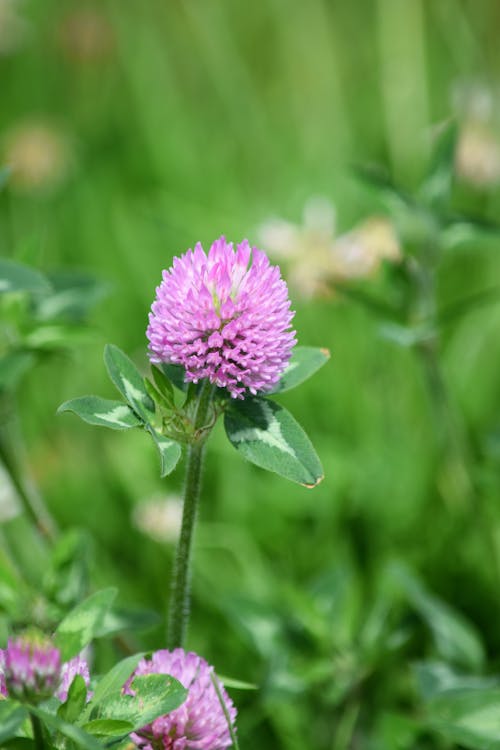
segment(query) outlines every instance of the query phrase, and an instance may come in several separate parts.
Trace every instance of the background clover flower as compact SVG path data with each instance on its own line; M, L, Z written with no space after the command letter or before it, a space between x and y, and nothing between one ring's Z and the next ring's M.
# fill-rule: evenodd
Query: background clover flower
M83 677L86 686L89 688L90 682L90 676L87 661L81 655L77 655L69 661L63 664L61 670L61 680L57 691L56 696L61 702L65 702L67 698L69 689L75 677L79 675ZM87 689L87 702L92 697L92 693Z
M50 640L38 635L27 634L9 641L7 647L3 652L2 665L5 694L18 699L39 702L53 695L60 681L61 671L60 651L53 646Z
M151 362L157 363L165 362L185 367L187 381L196 382L207 377L215 386L227 388L232 397L242 398L247 390L253 394L270 390L278 381L288 363L296 340L294 331L290 330L293 317L285 281L281 277L279 267L271 265L266 255L245 240L234 248L222 237L213 243L207 255L200 244L173 261L173 266L164 272L151 312L147 331Z
M160 745L166 750L223 750L232 744L228 723L212 680L214 672L213 668L203 658L192 652L177 648L172 651L162 650L155 652L150 660L143 659L139 664L133 676L158 673L172 675L188 690L188 696L182 705L167 715L160 717L131 737L138 747L149 750ZM219 680L215 678L232 725L234 726L236 709ZM130 692L129 682L125 687L125 692Z
M0 651L0 695L35 702L40 702L55 695L62 703L66 700L69 688L76 675L81 675L88 689L90 682L89 670L86 660L79 655L65 663L61 664L59 648L54 647L50 639L37 633L26 633L9 641L6 649ZM92 696L88 691L87 700Z

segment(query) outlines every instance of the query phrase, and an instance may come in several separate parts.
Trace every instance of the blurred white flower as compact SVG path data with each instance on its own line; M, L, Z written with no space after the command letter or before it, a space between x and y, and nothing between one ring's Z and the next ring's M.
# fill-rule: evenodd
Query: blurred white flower
M27 22L20 13L20 6L21 4L19 0L0 0L0 56L6 56L12 54L21 46L25 39L29 26Z
M48 190L58 186L63 182L70 172L74 164L74 153L67 135L51 124L35 120L28 120L13 127L3 138L3 163L12 169L9 184L19 192L32 192Z
M335 237L335 209L326 198L316 197L305 203L302 225L296 225L281 219L270 219L263 224L258 231L260 242L264 250L279 261L289 282L301 296L306 298L332 296L336 282L362 278L375 273L383 260L397 261L401 254L398 240L391 222L387 218L379 216L370 217L347 233Z
M157 542L166 543L175 543L180 533L183 507L181 497L174 495L155 497L137 504L133 512L132 521L137 529Z
M279 218L272 218L262 224L258 231L259 240L262 247L269 255L282 262L289 282L302 297L329 296L328 278L331 264L331 253L334 241L335 225L335 210L331 203L324 197L313 197L306 203L303 213L303 221L301 225L296 225Z
M500 146L499 97L491 87L482 82L474 81L459 81L454 87L452 94L452 103L459 121L459 131L455 155L455 170L458 178L476 188L486 188L494 186L500 182Z
M332 251L333 275L337 278L346 280L371 276L377 272L383 260L396 262L402 257L399 242L392 223L384 216L372 216L367 219L337 239Z
M493 129L483 124L471 122L462 127L458 139L455 156L455 167L457 175L460 179L478 188L486 188L500 183L500 139Z

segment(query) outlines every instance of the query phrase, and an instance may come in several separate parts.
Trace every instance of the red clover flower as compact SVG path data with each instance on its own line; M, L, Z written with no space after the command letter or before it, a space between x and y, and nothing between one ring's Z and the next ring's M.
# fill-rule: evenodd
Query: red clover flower
M265 253L243 241L235 248L222 237L213 243L207 255L199 243L179 258L174 258L172 267L165 271L150 313L147 332L151 362L177 364L185 368L185 381L196 383L205 377L214 385L227 388L233 398L242 398L248 393L268 392L278 381L289 362L296 339L290 324L294 314L290 309L287 285L281 277L279 267L271 265Z
M88 665L82 657L78 656L61 665L60 651L54 646L49 638L41 634L29 632L9 640L6 650L0 650L0 695L30 702L39 703L55 695L63 703L66 699L70 685L77 674L82 676L88 688L90 681ZM88 691L87 700L92 696Z
M144 659L140 662L133 676L152 674L167 674L177 679L188 691L188 695L184 703L178 708L166 715L158 718L130 737L140 749L149 750L159 746L166 750L224 750L232 745L228 723L213 681L215 680L232 726L236 716L236 709L214 672L213 667L197 654L178 648L172 651L162 650L155 652L150 660ZM125 692L131 692L130 683L133 678L125 685Z
M38 702L45 700L54 694L60 681L61 670L60 651L53 646L50 640L40 635L27 634L18 638L10 639L4 652L2 662L3 680L6 694L17 699Z

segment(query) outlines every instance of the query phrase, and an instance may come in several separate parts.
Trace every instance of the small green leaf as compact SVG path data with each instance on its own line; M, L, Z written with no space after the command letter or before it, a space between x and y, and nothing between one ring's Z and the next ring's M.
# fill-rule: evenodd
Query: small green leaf
M157 366L168 380L180 391L185 392L189 384L185 380L185 369L180 365L162 363Z
M129 357L116 346L109 344L105 347L104 359L110 378L132 408L141 418L145 423L149 424L154 414L155 406L145 389L142 377L134 364Z
M286 478L310 488L315 487L323 478L323 470L319 459L307 435L287 410L269 399L248 398L241 401L232 401L224 416L224 423L227 436L235 448L248 460L258 466L277 473Z
M20 704L14 701L0 699L0 743L15 737L16 733L26 719L27 717L27 712Z
M500 681L498 677L492 676L487 677L480 675L461 674L444 662L432 661L414 663L413 668L420 694L425 701L431 701L443 694L451 691L475 689L485 689L500 688Z
M15 388L24 374L35 363L35 355L31 352L23 350L11 351L0 358L0 390L5 389L10 389Z
M453 323L479 307L498 303L500 299L500 287L497 286L488 288L482 290L458 300L439 310L435 319L437 324L441 326Z
M84 396L67 401L60 406L57 411L59 413L69 411L74 413L87 423L93 425L102 426L117 430L122 430L140 426L143 424L139 418L127 404L119 401L105 399L95 396Z
M500 689L475 689L471 690L450 691L434 701L428 709L428 718L426 723L451 741L471 750L500 750Z
M172 472L176 466L181 456L182 452L181 446L176 442L161 435L157 431L150 427L149 426L148 430L155 444L159 454L160 460L160 476L163 478Z
M163 397L164 397L165 401L171 405L174 405L174 393L172 383L164 373L164 372L157 367L152 367L152 373L153 377L156 387Z
M90 340L91 336L89 329L73 325L74 326L59 324L48 324L46 325L39 325L23 338L23 342L26 347L30 349L49 352L56 351L84 343Z
M80 652L99 632L102 627L105 617L117 593L116 589L108 588L97 592L86 599L69 612L59 625L54 636L55 645L61 650L61 661L67 661Z
M472 624L467 621L465 617L439 598L427 591L421 582L405 566L397 565L392 569L392 574L412 606L420 615L432 632L437 653L446 661L473 670L481 669L485 661L485 652L480 638Z
M95 736L107 737L118 737L127 735L133 730L133 726L131 722L123 720L109 719L96 719L85 724L82 728L86 731Z
M381 337L401 347L410 349L418 344L423 342L435 335L435 331L429 325L411 326L407 326L391 322L385 322L379 326L378 331Z
M37 707L31 706L29 708L30 713L36 716L47 726L55 730L84 750L102 750L102 745L89 734L79 727L72 724L49 712Z
M431 206L439 206L446 205L450 198L454 175L454 163L458 129L456 123L447 123L436 142L428 171L420 192L420 196L423 201Z
M469 243L474 243L488 241L496 241L500 235L500 224L494 222L465 215L456 215L447 218L440 234L440 244L446 250L453 250L458 246Z
M71 529L59 536L52 550L51 559L43 583L44 592L51 601L63 606L66 611L84 598L88 588L89 570L89 561L92 541L84 530Z
M141 659L144 657L144 653L137 653L124 659L119 662L107 673L100 679L95 688L91 702L88 703L83 714L83 718L88 718L94 710L100 703L105 701L115 694L119 693L136 668Z
M225 688L228 688L244 690L258 690L258 685L233 678L227 676L217 675L218 679L222 682Z
M24 292L33 294L49 292L51 288L47 278L40 272L28 266L12 261L4 259L0 259L0 294L14 292Z
M84 321L93 307L107 295L110 286L88 275L71 272L48 273L48 278L52 286L52 292L36 301L35 311L37 319L42 321L61 319L75 323Z
M394 182L386 170L382 166L375 164L365 164L363 165L353 165L354 172L358 179L367 186L375 190L382 198L386 198L392 206L402 206L406 208L414 206L414 200L406 191Z
M330 358L330 353L328 349L309 347L301 347L299 346L294 348L290 362L277 385L272 389L271 394L279 393L290 390L294 388L309 378L323 366Z
M87 687L82 676L78 674L74 678L69 689L67 699L59 708L57 712L58 717L72 724L76 722L78 718L81 714L87 702Z
M162 674L150 674L136 677L130 685L135 695L125 695L121 691L109 696L100 702L98 718L106 718L131 722L134 731L150 723L158 717L167 714L181 705L187 697L187 691L175 678Z

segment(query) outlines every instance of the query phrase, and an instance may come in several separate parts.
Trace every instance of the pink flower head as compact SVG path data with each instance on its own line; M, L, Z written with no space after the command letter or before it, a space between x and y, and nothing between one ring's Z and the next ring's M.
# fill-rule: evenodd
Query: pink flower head
M166 715L158 718L150 724L131 736L136 745L144 750L152 750L157 747L161 747L165 750L224 750L232 745L228 723L212 680L216 680L230 720L233 727L236 715L236 709L219 680L214 675L213 667L197 654L178 648L172 651L162 650L153 653L151 660L142 659L133 676L149 674L167 674L177 679L188 691L188 695L184 703L178 708ZM131 692L130 681L125 687L125 692Z
M74 678L78 674L82 676L87 687L90 685L89 669L86 661L79 655L61 665L60 653L49 638L37 632L28 632L9 641L6 650L0 650L0 695L37 703L54 696L63 702L67 699L68 691ZM87 690L87 702L91 697L91 693Z
M60 653L58 649L53 646L50 640L38 635L28 634L10 640L3 654L2 662L3 680L3 687L6 695L17 699L38 702L42 701L53 695L59 683L61 670Z
M293 318L286 283L281 277L279 267L271 265L266 255L245 240L235 248L222 237L212 244L207 256L200 243L179 258L174 258L172 267L165 271L150 313L147 332L151 362L182 365L186 372L186 381L195 383L206 378L216 386L227 388L232 397L243 398L247 391L253 394L270 390L279 380L289 361L296 338L290 324Z

